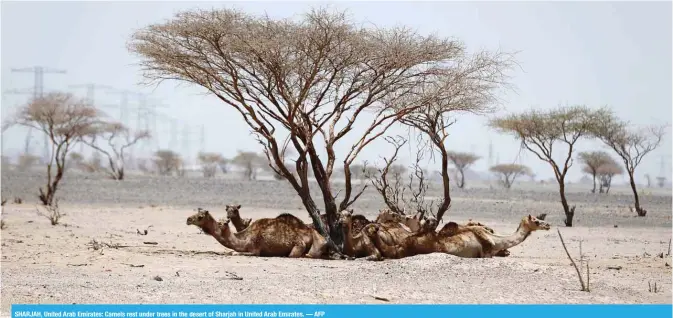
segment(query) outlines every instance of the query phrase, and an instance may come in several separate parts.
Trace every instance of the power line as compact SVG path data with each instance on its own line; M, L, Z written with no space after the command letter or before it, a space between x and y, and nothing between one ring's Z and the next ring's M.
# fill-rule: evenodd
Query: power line
M73 88L86 88L86 98L88 102L91 106L96 107L95 98L95 93L96 89L100 89L109 90L114 89L110 86L106 85L100 85L92 83L85 83L87 84L71 85L68 87ZM84 148L84 144L80 142L80 148L79 150L80 154L83 154Z
M55 74L63 74L67 73L66 70L54 69L49 68L41 66L32 66L34 67L20 68L12 68L10 72L17 73L34 73L34 83L32 91L33 99L40 98L44 96L44 74L48 73ZM49 142L48 137L45 133L44 138L43 160L46 162L49 157ZM32 128L29 128L28 135L26 139L26 150L29 150L29 145L31 137L32 132Z

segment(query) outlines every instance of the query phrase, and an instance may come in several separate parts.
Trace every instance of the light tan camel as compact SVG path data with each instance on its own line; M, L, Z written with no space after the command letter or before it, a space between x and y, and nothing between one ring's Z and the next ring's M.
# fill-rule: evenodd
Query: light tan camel
M513 247L523 242L535 230L550 230L550 224L530 215L522 219L517 230L512 235L500 235L491 233L482 226L466 226L463 231L450 236L442 236L433 231L426 231L417 233L406 238L398 245L388 245L377 233L380 229L379 224L372 224L365 227L364 232L368 235L385 258L399 258L436 252L445 253L461 257L471 258L492 257L500 251Z
M368 260L377 261L382 259L381 254L369 237L360 231L355 228L353 224L354 215L352 210L345 210L340 213L337 223L341 227L344 241L343 252L346 255L357 258L365 257Z
M493 229L479 222L474 221L470 219L466 224L462 225L455 222L449 222L438 232L439 236L446 237L455 235L462 232L469 231L468 227L473 226L480 226L490 233L495 234ZM493 256L503 257L507 257L511 254L508 249L505 249L500 251Z
M231 220L231 222L238 233L242 231L249 226L252 220L251 218L242 219L239 211L242 205L226 205L227 218Z
M249 227L238 233L232 233L228 225L231 220L225 219L218 222L210 215L209 211L199 208L197 213L187 218L187 225L194 225L201 228L205 233L211 235L221 244L235 251L234 255L263 256L323 258L327 255L327 241L316 231L307 227L302 221L289 214L285 214L275 218L267 218L259 219L251 223Z
M400 223L407 227L409 232L417 232L420 228L420 224L421 220L420 213L417 213L413 215L403 215L396 213L392 212L391 210L386 208L379 211L379 214L374 222L379 223L387 223L389 222Z

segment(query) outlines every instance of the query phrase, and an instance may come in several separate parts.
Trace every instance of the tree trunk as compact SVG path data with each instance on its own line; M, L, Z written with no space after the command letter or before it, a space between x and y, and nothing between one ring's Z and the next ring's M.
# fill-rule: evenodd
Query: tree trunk
M464 189L465 181L463 168L459 170L460 178L458 185L458 188L462 189L463 187Z
M593 176L593 188L591 192L591 193L595 193L596 189L596 175L595 173L591 176Z
M634 203L636 212L638 216L642 217L646 216L647 212L647 211L640 206L639 198L634 178L634 172L629 169L627 169L629 175L630 183L634 196Z
M571 227L573 226L573 222L575 207L570 208L567 202L566 196L565 195L565 191L564 178L561 178L561 180L558 180L559 184L559 191L562 205L564 210L565 218L564 222L567 227Z

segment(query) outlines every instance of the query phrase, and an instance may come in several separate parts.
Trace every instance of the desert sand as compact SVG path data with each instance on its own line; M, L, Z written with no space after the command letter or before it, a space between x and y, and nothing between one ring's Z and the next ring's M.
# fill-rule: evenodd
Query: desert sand
M2 197L9 200L1 213L7 227L2 230L2 315L8 314L10 304L19 303L671 303L671 257L667 255L671 233L671 189L650 189L641 199L649 212L646 218L637 217L627 209L633 200L628 188L615 186L609 195L590 195L587 185L570 184L568 197L571 204L577 205L575 227L563 226L563 215L555 185L517 183L510 191L468 180L468 189L454 189L452 207L443 219L461 222L474 219L493 227L498 233L509 234L515 230L520 219L529 214L547 213L552 230L535 232L522 244L511 249L511 256L486 259L464 259L449 255L433 254L379 262L247 257L224 255L228 250L193 226L185 226L186 219L198 207L207 208L217 218L225 216L225 204L240 204L243 217L262 218L288 211L305 220L309 219L298 198L285 182L269 180L243 181L234 176L224 178L133 176L119 183L100 176L74 173L67 176L59 190L60 208L65 215L58 226L51 226L47 219L37 215L37 188L43 181L40 171L21 173L4 169L2 173ZM570 264L558 238L557 229L561 231L572 255L579 261L579 244L590 269L590 292L582 292L575 270ZM375 192L368 190L354 206L355 211L373 219L383 203ZM93 240L110 245L93 250ZM648 283L656 283L659 290L655 293L648 290ZM23 204L12 204L13 197L22 197ZM147 236L136 233L149 228ZM439 195L437 185L431 195Z

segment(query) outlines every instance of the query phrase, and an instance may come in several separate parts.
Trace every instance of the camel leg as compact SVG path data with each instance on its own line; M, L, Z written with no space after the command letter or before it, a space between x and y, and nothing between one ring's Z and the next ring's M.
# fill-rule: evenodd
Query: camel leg
M239 252L233 251L228 254L231 256L257 256L259 255L253 252Z
M305 255L304 252L306 248L304 245L297 245L293 247L288 256L288 257L293 258L299 258Z

